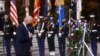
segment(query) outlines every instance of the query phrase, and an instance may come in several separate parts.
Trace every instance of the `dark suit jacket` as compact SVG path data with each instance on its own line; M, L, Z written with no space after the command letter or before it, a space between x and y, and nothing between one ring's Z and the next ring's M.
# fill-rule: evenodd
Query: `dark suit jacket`
M16 41L17 43L16 44L17 52L15 52L19 55L21 55L25 56L26 55L27 56L31 53L29 52L31 45L32 47L32 39L29 38L29 36L28 32L25 27L23 23L21 24L20 24L16 31L16 36L17 40Z

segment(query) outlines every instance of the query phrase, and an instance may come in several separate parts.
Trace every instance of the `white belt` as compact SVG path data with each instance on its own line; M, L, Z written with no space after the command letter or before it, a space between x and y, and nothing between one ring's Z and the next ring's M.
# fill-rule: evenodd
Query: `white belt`
M97 30L90 30L93 32L97 32Z
M13 35L16 35L16 32L13 32Z
M55 32L51 31L48 31L47 33L51 33L51 34Z
M4 35L5 34L1 31L0 30L0 35Z
M0 35L4 35L4 33L0 31ZM13 35L16 35L16 32L13 32ZM11 33L7 33L5 34L9 34Z
M41 33L45 31L43 30L39 30L41 31L37 30L34 30L34 33L39 33L37 32Z

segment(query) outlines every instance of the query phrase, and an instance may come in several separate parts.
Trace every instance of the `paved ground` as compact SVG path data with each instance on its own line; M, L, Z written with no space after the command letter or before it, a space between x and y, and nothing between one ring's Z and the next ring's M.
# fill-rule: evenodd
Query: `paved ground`
M96 44L98 45L97 54L97 56L100 56L100 43ZM91 56L89 52L88 52L87 56ZM89 46L90 46L90 45L89 44Z
M33 56L39 56L38 47L36 37L34 35L33 40L33 54L32 52ZM58 42L57 37L55 37L55 41L56 45L55 43L56 51L56 56L60 56L59 53L58 46ZM2 45L2 37L0 37L0 44L1 42L0 47L0 56L4 56L6 55L2 55L5 53L1 50L3 50ZM45 56L49 56L48 45L47 44L47 40L45 40L45 47L46 45L45 50ZM99 49L100 43L98 43L98 55L96 56L100 56L100 47ZM91 56L89 52L88 52L87 56ZM12 53L14 53L13 48L12 49ZM14 54L11 56L16 56ZM67 51L67 49L65 50ZM67 56L67 54L65 55ZM67 48L67 45L66 46ZM89 46L90 48L90 45ZM66 52L66 53L67 53L68 52Z

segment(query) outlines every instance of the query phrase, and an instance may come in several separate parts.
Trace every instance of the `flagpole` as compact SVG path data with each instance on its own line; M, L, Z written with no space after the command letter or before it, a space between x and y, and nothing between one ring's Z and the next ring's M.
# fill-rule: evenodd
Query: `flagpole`
M69 26L69 39L71 35L71 27L70 22L71 24L70 17L71 19L70 15L71 17L71 9L69 9L69 22L68 20Z
M29 0L25 0L25 6L26 16L29 16Z
M68 14L69 14L69 18L68 22L69 26L69 33L68 37L71 38L71 19L70 21L71 17L71 3L70 1L70 6Z
M59 13L58 11L59 17L58 21L59 23L60 24L61 15L60 17L61 13L60 15L61 5L60 0L59 1L58 3L60 4L58 4L59 8ZM61 28L59 24L59 37L61 37Z

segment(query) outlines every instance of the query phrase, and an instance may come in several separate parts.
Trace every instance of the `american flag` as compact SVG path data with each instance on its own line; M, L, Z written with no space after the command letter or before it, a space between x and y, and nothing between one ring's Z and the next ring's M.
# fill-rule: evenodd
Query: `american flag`
M16 25L16 27L19 25L18 20L17 12L16 3L15 5L16 1L15 0L11 0L10 3L10 18L12 22Z
M33 24L33 26L36 26L38 22L39 14L40 2L40 0L35 0L34 3L35 1L34 6L33 17L34 17Z

